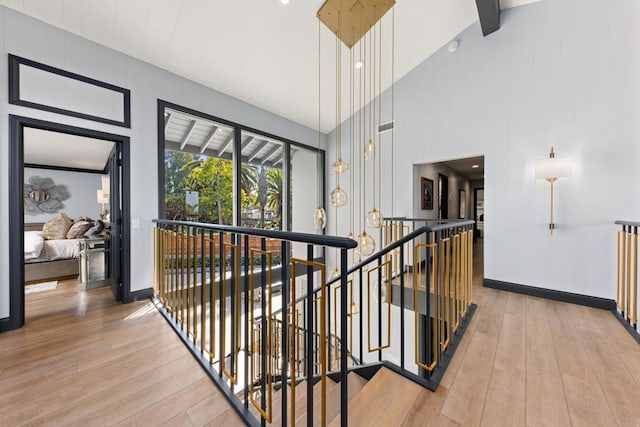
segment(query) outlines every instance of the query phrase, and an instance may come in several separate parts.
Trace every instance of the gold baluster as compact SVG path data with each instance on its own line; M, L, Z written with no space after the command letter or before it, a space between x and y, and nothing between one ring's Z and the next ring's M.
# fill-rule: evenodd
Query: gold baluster
M632 313L632 321L633 325L637 325L637 302L638 298L637 291L637 282L638 250L638 236L635 232L633 235L633 263L632 261L633 269L632 288L633 292Z
M630 320L631 298L631 264L632 242L632 237L630 231L626 235L627 245L627 253L626 251L627 267L626 276L627 280L626 303L626 318Z

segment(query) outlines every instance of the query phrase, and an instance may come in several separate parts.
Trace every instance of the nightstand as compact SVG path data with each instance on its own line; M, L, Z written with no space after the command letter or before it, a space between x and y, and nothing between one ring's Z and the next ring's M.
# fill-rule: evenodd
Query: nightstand
M80 276L81 282L86 290L102 287L110 284L109 269L109 259L110 251L108 239L100 238L89 238L80 240L80 255L79 259L80 265Z

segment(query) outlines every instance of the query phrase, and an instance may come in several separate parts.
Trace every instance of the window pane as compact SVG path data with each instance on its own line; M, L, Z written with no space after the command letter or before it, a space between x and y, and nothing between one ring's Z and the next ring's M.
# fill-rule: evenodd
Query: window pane
M241 183L241 226L277 230L283 230L283 203L285 195L283 176L284 150L286 146L281 142L243 131L241 146L242 160Z
M203 118L166 108L165 113L165 217L169 219L221 224L233 224L233 164L232 160L233 142L233 128Z

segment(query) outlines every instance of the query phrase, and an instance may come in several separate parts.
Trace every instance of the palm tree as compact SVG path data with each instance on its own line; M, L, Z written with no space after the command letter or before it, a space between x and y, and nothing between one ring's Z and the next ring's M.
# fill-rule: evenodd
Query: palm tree
M266 204L268 208L277 213L277 217L278 225L281 225L282 217L283 195L283 174L281 169L270 168L267 172Z

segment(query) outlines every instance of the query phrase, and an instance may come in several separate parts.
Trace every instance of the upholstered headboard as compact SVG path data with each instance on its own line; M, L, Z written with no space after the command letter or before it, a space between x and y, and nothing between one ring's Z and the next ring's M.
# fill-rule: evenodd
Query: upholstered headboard
M44 225L44 223L25 223L24 226L24 231L42 231L42 229Z

